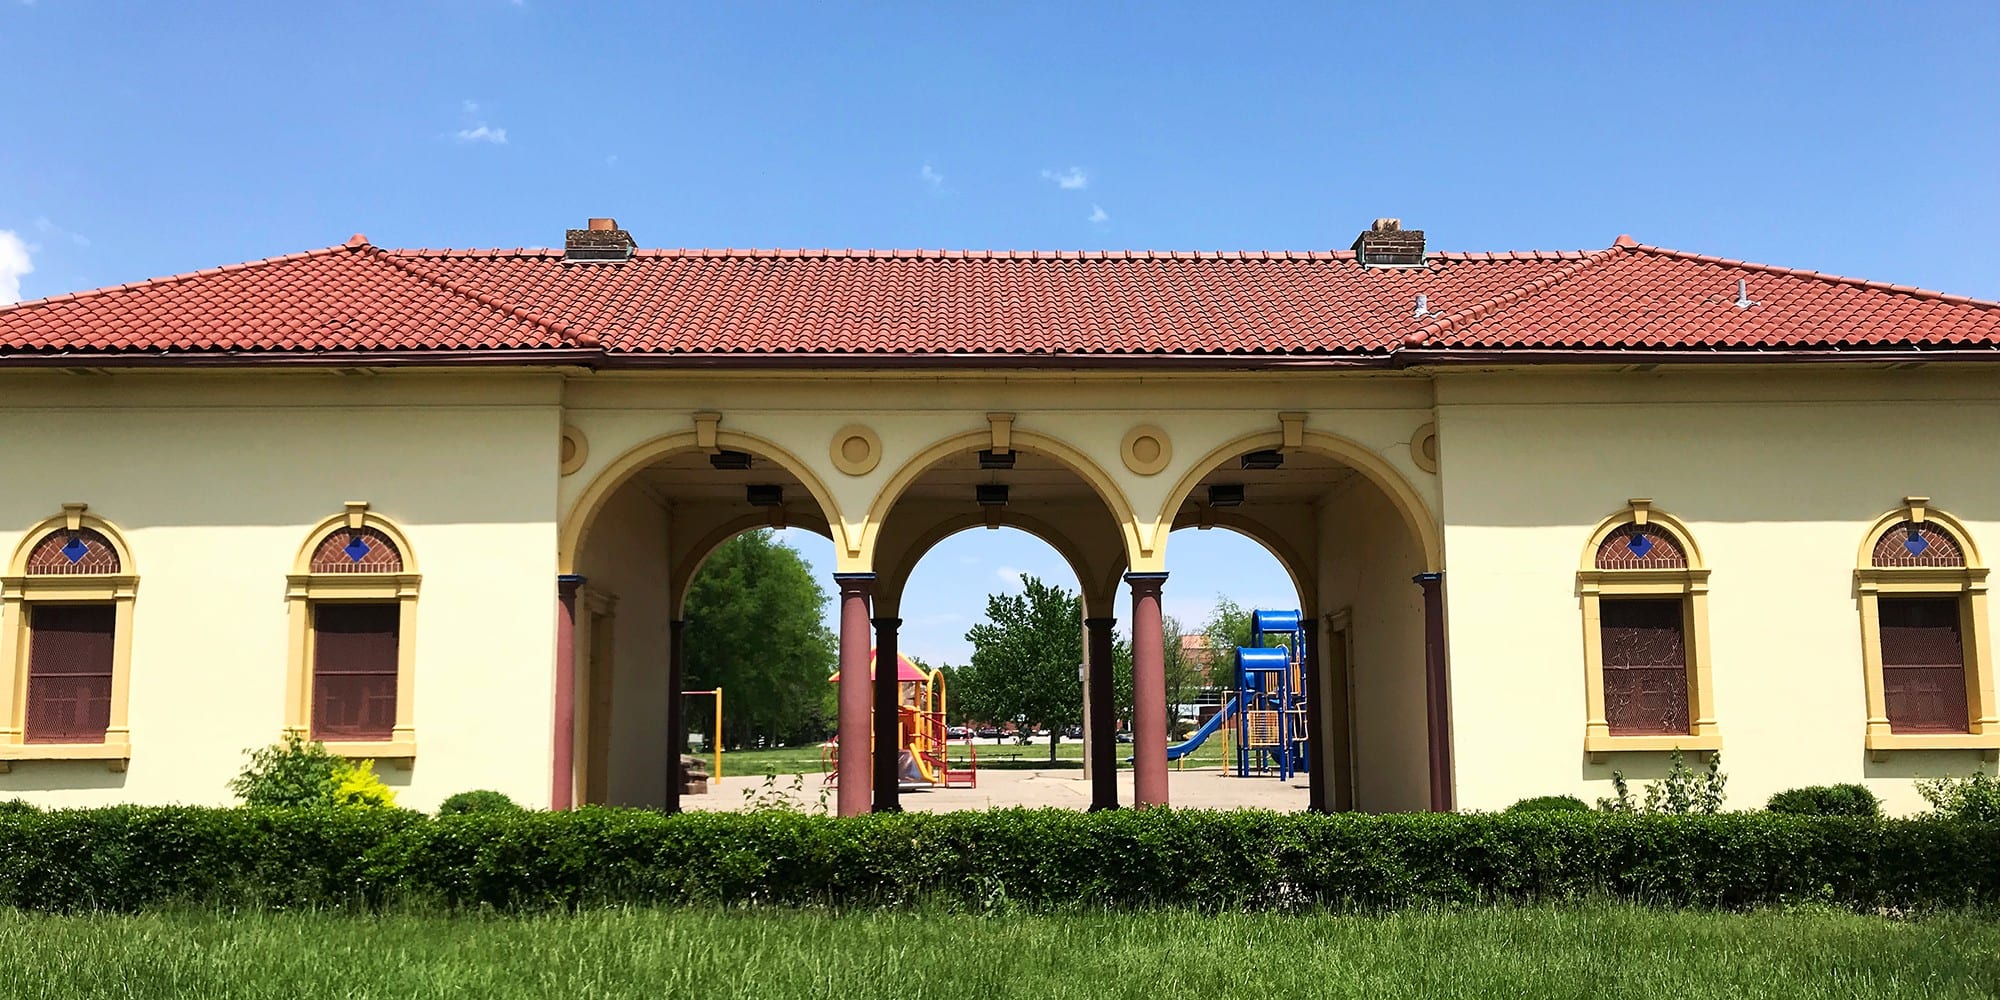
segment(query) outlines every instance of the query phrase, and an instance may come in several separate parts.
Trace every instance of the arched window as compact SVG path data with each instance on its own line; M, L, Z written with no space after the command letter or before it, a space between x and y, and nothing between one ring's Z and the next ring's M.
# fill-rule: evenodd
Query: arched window
M16 760L102 760L121 771L131 755L127 715L133 606L138 582L131 556L115 526L87 512L86 503L64 504L62 513L30 528L0 581L0 680L0 696L6 708L0 719L0 771Z
M1865 745L1877 756L1899 749L1982 749L1991 757L2000 745L1987 636L1985 598L1987 572L1965 527L1947 513L1928 508L1927 497L1905 497L1904 506L1878 519L1864 539L1857 558L1856 589L1862 620L1867 710Z
M327 744L330 749L350 756L389 759L407 764L416 751L413 705L415 616L420 579L408 541L395 526L357 501L347 503L345 513L327 519L312 531L298 556L287 586L290 626L290 653L285 724L288 730Z
M1716 750L1721 746L1714 715L1709 670L1706 609L1708 573L1686 528L1671 516L1652 510L1650 499L1632 499L1627 508L1601 523L1586 547L1578 576L1586 655L1586 749L1596 761L1606 752L1628 750Z

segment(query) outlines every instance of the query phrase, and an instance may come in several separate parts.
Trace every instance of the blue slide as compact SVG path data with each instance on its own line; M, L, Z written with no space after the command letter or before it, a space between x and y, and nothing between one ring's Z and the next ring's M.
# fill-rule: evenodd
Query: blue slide
M1219 710L1190 735L1186 741L1169 746L1167 752L1167 760L1176 760L1198 749L1204 741L1224 725L1235 712L1236 699L1232 696Z

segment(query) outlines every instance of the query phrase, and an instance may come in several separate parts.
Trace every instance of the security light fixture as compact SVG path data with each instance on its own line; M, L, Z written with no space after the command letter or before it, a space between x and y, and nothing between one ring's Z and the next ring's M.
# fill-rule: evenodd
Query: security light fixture
M983 470L1005 470L1014 468L1017 452L1011 451L996 454L993 450L980 450L978 454L979 468Z
M1210 485L1208 493L1208 503L1210 507L1233 507L1242 505L1244 501L1244 485L1240 483L1218 483Z
M781 484L753 484L746 487L746 495L747 501L751 506L768 507L781 505L783 501L783 488Z
M982 506L995 507L1008 505L1009 497L1009 488L1006 484L992 483L975 485L975 501Z
M737 451L723 450L709 456L709 460L712 467L717 470L728 471L736 471L747 470L752 467L752 456L748 453Z
M1280 468L1284 462L1284 456L1279 450L1260 450L1244 454L1241 458L1241 468L1247 470L1271 470Z

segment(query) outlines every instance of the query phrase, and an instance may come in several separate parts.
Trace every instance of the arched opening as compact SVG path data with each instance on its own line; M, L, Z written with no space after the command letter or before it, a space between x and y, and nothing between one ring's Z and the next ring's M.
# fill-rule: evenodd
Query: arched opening
M824 505L825 492L796 461L745 436L722 434L714 451L696 446L692 433L657 439L616 460L583 491L563 529L559 641L570 651L557 662L555 801L678 807L682 782L680 761L689 729L681 691L687 689L682 645L687 597L702 564L731 539L757 528L791 528L829 538L835 529Z
M1440 585L1441 549L1432 515L1408 483L1377 455L1345 439L1307 432L1289 448L1278 433L1243 438L1209 456L1177 486L1170 524L1177 528L1228 527L1255 538L1289 570L1297 590L1311 669L1304 674L1308 727L1313 736L1308 777L1313 808L1394 811L1449 807L1449 729L1444 707ZM1168 564L1178 584L1187 576L1179 553L1169 550Z

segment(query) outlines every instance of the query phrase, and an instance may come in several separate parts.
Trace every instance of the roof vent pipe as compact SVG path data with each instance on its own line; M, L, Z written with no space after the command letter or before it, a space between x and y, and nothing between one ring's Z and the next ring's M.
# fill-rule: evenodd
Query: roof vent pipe
M1423 293L1417 293L1416 298L1414 317L1419 318L1429 315L1430 311L1428 307L1427 295Z
M1736 299L1733 304L1736 308L1745 309L1761 304L1750 299L1747 292L1747 280L1739 278Z
M564 262L620 262L631 259L636 243L628 232L619 228L615 218L589 218L585 229L570 229L566 231Z

